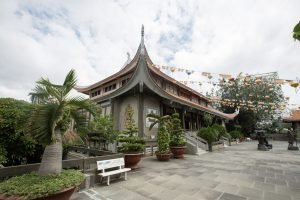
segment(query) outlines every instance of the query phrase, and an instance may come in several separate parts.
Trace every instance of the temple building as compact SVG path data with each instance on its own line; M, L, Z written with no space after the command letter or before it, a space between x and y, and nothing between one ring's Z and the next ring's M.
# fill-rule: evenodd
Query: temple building
M161 115L171 114L175 111L179 113L183 123L184 130L197 130L203 126L203 117L205 113L211 114L216 122L221 124L228 120L232 120L238 113L226 114L215 109L210 106L210 99L172 78L161 71L155 66L150 58L144 43L144 29L142 26L141 41L137 51L133 59L129 59L123 67L116 73L98 82L86 87L76 87L77 91L89 95L90 99L98 104L102 109L102 113L108 115L112 115L115 129L120 131L124 131L124 117L126 108L129 104L134 110L134 118L139 131L139 135L147 139L156 139L157 127L149 131L151 120L147 118L147 113L153 113Z
M293 129L296 133L299 138L300 136L300 110L297 109L292 111L290 116L288 117L283 118L283 122L290 123L292 124L292 127Z

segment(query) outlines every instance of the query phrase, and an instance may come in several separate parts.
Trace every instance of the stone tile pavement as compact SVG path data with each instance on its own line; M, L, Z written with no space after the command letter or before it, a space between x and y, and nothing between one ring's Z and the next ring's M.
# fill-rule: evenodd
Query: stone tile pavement
M102 200L176 200L300 200L300 151L287 151L287 142L271 141L274 149L266 152L256 150L257 142L253 141L234 145L221 150L205 154L198 156L186 155L185 159L178 160L174 159L168 162L158 162L155 157L147 157L142 160L140 169L129 173L127 182L122 179L111 181L111 185L99 184L94 188L76 193L72 196L72 200L83 200L87 199Z

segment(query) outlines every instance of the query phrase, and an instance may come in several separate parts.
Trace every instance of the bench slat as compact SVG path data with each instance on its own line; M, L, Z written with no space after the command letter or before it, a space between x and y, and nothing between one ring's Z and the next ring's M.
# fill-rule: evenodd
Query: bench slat
M122 168L124 169L120 169L112 171L101 173L100 173L97 175L103 176L103 177L112 175L121 173L130 171L132 169L128 168Z

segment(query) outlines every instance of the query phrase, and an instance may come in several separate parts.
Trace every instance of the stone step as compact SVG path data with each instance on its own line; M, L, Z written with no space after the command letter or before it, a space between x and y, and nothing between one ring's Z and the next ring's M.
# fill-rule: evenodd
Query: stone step
M201 155L207 153L207 151L200 148L197 148L197 152L196 155Z

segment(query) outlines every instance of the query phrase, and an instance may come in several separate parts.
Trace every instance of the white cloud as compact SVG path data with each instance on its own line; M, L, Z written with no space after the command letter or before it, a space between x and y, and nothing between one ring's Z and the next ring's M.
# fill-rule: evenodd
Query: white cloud
M48 77L55 82L61 82L68 71L73 68L77 71L79 85L88 85L100 80L118 71L126 60L126 52L130 52L131 56L136 52L140 38L140 30L141 24L145 24L145 38L148 51L153 61L158 64L172 65L202 71L237 74L240 72L251 73L278 71L281 78L292 79L299 77L300 53L300 42L294 42L291 35L292 28L300 19L299 7L300 2L296 0L284 1L254 1L250 0L242 1L233 0L225 1L131 1L58 1L0 1L0 97L11 97L23 99L28 99L27 95L40 77ZM291 103L300 103L300 98L291 87L285 87L285 93L291 97Z

